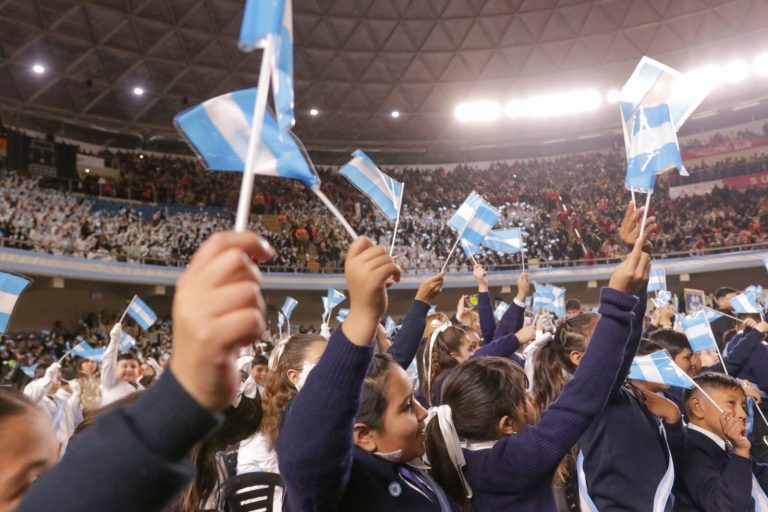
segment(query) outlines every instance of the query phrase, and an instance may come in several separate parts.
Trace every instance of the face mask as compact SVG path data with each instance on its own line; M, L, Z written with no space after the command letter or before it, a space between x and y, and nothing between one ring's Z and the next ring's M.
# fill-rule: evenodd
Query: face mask
M299 380L296 386L298 392L304 385L309 374L316 365L316 363L311 363L305 362L302 370L299 376Z

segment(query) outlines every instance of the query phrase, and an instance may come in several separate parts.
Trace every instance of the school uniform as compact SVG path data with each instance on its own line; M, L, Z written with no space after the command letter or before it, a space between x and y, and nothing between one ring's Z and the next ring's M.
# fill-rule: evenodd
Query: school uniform
M501 318L497 326L495 318L493 314L492 298L489 292L480 292L478 295L478 312L484 343L489 343L495 339L517 332L523 327L524 321L525 303L519 301L515 298L508 309Z
M753 460L733 454L730 444L715 434L689 423L683 470L679 476L681 483L675 506L675 512L708 512L723 511L732 512L763 511L768 510L768 498L764 495L768 487L768 466L758 463Z
M745 344L749 347L754 347L749 355L740 371L732 374L738 378L747 380L757 385L763 395L768 397L768 346L763 341L764 334L754 329L747 329L730 340L726 348L726 353L730 356L740 346Z
M102 407L121 399L133 393L144 389L139 383L132 384L122 379L117 376L117 360L119 348L118 338L109 341L110 342L105 350L102 361L100 374L101 394L102 399L101 406Z
M466 461L464 473L473 492L472 505L477 512L506 510L538 512L556 511L552 488L552 479L559 464L604 406L615 382L627 341L632 330L639 302L637 297L605 288L601 292L600 318L592 337L589 349L585 353L575 374L563 390L561 396L544 411L538 424L524 427L521 432L495 441L478 444L476 440L468 440L464 454Z
M79 406L80 393L67 395L60 388L55 395L50 395L49 391L53 383L52 379L46 375L34 380L25 386L23 394L41 408L46 414L51 422L54 432L59 443L61 456L65 453L68 444L77 424L82 418Z
M728 341L723 339L725 333L734 328L739 323L731 318L735 313L733 310L725 308L725 309L719 308L715 311L731 316L722 316L710 323L711 329L719 348L722 352L727 342Z
M395 361L404 369L408 369L417 354L426 325L426 318L428 314L430 306L429 304L419 300L414 300L409 311L404 320L388 351Z
M325 353L308 377L305 385L287 410L277 443L280 472L284 481L288 508L293 512L310 510L345 511L433 511L448 512L452 507L441 488L421 470L403 464L390 462L356 448L352 442L354 419L360 404L362 386L374 353L374 346L359 347L350 342L338 327L332 335Z

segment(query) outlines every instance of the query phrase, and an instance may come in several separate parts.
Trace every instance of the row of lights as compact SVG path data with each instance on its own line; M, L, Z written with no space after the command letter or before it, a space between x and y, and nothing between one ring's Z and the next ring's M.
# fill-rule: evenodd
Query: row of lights
M618 104L620 91L614 88L602 94L596 89L590 88L575 91L532 96L522 99L512 99L503 105L498 101L490 99L475 100L461 103L454 109L454 116L458 121L468 123L490 123L498 120L504 115L509 119L528 118L545 118L583 113L597 110L603 103ZM722 66L713 64L690 71L686 75L694 86L713 90L725 84L738 84L746 80L751 73L757 76L768 76L768 52L754 59L752 65L741 59L735 59Z

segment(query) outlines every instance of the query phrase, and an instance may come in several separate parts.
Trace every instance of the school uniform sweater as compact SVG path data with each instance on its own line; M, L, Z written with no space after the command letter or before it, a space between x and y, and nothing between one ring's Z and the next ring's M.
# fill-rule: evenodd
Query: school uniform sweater
M733 338L728 344L726 349L729 356L736 350L738 346L747 343L748 347L754 347L740 371L732 374L741 379L747 380L757 385L763 395L768 395L768 346L762 340L764 335L755 329L749 329Z
M757 479L758 483L765 493L768 489L768 466L758 463L753 460L735 455L722 439L712 433L704 433L689 426L688 430L684 466L680 473L681 489L676 495L675 512L751 512L755 510L755 504L752 496L753 474Z
M194 472L186 457L188 451L221 421L221 416L210 412L199 405L179 384L169 369L161 378L134 403L107 412L85 431L71 439L65 455L59 463L40 477L28 490L18 512L103 510L113 512L124 512L163 510L191 480Z
M552 491L552 478L560 462L605 405L616 379L627 341L631 333L638 298L605 287L601 292L600 318L593 334L590 345L573 377L565 387L561 395L542 415L538 424L525 427L521 432L498 440L491 448L464 452L467 464L463 470L473 491L472 505L477 512L509 510L537 512L555 511L556 507Z
M400 476L404 465L386 461L355 448L353 444L353 431L354 419L360 404L362 386L374 352L374 346L360 347L350 342L338 327L332 335L327 349L287 411L277 442L280 472L285 483L286 501L291 512L316 511L440 511L438 503L429 499L406 483ZM419 470L404 468L411 472Z
M482 292L478 294L478 313L484 342L487 343L511 333L516 333L523 327L524 321L525 304L521 303L514 299L509 308L502 317L497 327L493 313L492 298L489 292Z
M406 370L416 356L426 325L426 319L430 306L429 304L419 300L414 300L408 313L404 319L401 327L388 351L395 361Z

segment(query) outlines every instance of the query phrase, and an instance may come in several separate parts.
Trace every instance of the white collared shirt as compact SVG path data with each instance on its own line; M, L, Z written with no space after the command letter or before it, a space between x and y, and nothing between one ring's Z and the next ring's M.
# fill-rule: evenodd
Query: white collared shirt
M719 436L692 423L689 423L687 428L696 431L704 435L709 438L714 442L724 451L726 450L726 441Z

